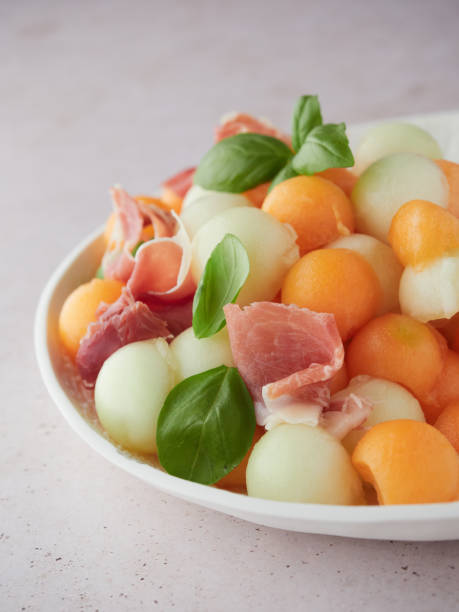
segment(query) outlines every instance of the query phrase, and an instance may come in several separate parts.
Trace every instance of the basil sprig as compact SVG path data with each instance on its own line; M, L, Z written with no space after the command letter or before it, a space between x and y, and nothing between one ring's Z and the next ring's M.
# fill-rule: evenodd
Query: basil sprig
M329 124L318 126L311 130L308 134L300 149L293 159L292 164L294 170L300 174L309 175L325 170L331 167L349 167L354 164L354 160L345 131L345 123L338 124Z
M305 95L300 97L295 106L292 123L292 150L280 140L269 136L249 133L238 134L224 139L215 145L204 157L198 167L194 177L195 184L210 190L238 193L246 191L268 181L272 181L271 187L298 174L309 175L334 167L353 167L354 160L345 131L345 124L323 124L319 101L317 95Z
M299 151L306 139L310 131L316 127L322 125L322 115L317 95L304 95L299 98L295 106L292 123L292 144L294 151Z
M224 139L217 143L204 157L201 161L194 176L194 182L204 188L211 190L235 193L240 193L271 180L287 162L292 157L292 152L285 143L273 137L264 135L248 133L242 133Z
M213 250L207 262L193 300L193 316L192 323L194 334L197 338L203 338L211 336L223 328L226 322L222 306L235 301L248 276L250 268L249 260L246 250L238 238L231 234L226 234Z
M174 387L167 397L158 418L156 437L159 461L169 474L203 484L214 484L238 465L248 451L255 432L255 414L252 400L245 384L236 368L221 366L190 377Z

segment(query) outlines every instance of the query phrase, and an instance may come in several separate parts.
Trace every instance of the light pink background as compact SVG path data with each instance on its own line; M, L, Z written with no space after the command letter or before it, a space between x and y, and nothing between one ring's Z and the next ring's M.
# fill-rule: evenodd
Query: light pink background
M235 1L68 2L0 1L0 111L1 301L0 379L2 395L0 418L0 606L2 610L211 610L355 610L428 611L453 609L459 605L459 542L420 544L362 541L284 532L252 525L163 495L106 463L74 435L51 402L39 378L32 348L32 318L40 291L54 267L71 248L104 220L109 210L108 187L117 181L133 192L152 192L163 178L197 161L211 144L213 127L222 113L235 109L266 116L287 130L294 99L302 93L319 93L326 120L354 122L395 115L459 108L459 6L457 1L311 2Z

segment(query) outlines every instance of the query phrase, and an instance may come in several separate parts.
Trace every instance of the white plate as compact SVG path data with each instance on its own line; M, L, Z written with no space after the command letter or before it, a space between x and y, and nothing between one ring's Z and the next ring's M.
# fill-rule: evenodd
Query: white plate
M91 422L83 417L63 382L62 372L63 362L57 335L57 318L64 300L74 288L92 277L103 250L103 241L99 230L80 244L69 254L52 275L41 296L35 319L35 349L42 377L51 396L70 425L88 444L109 461L158 489L189 501L259 524L295 531L365 538L408 540L443 540L459 538L459 503L392 506L381 507L375 506L356 507L278 502L258 499L183 480L169 475L121 451L106 439ZM408 118L428 130L438 139L447 159L459 162L459 112ZM356 141L367 126L358 126L350 130L351 143Z

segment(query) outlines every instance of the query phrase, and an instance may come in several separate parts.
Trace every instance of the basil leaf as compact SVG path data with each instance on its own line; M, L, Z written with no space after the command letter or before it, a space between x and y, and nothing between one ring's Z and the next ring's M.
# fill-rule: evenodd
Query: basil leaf
M143 240L139 240L136 245L132 248L131 253L134 258L136 254L141 245L145 243L144 242Z
M269 187L268 194L272 189L273 187L282 182L290 178L298 176L298 174L293 168L291 159L287 163L274 178Z
M102 266L99 266L99 267L96 272L95 277L96 278L100 279L104 279L104 275Z
M310 175L334 167L349 167L354 165L354 160L345 131L345 123L338 124L328 124L316 127L307 135L306 139L301 148L292 161L293 168L300 174Z
M251 133L243 133L226 138L217 143L204 157L201 161L194 176L194 183L206 189L234 193L240 193L255 187L272 179L292 156L292 152L286 144L279 140L270 136Z
M195 336L199 338L209 337L218 332L226 323L223 309L224 305L235 301L248 276L250 269L249 259L246 250L238 238L231 234L226 234L213 250L207 262L193 300L193 317L192 324Z
M159 461L169 474L204 484L214 484L240 463L250 447L255 431L255 414L252 400L245 384L236 368L221 366L190 377L174 387L167 397L158 418L156 437Z
M298 152L305 141L307 136L312 129L318 126L322 125L322 118L319 101L317 95L305 95L300 97L295 106L292 124L292 143L294 151Z

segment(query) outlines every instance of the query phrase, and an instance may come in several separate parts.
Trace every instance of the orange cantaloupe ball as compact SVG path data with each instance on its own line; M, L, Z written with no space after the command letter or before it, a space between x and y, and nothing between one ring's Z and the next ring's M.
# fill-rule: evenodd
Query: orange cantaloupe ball
M374 316L379 307L381 299L381 287L374 271L365 259L359 254L350 249L318 249L303 256L287 273L282 286L282 302L308 308L314 311L334 314L339 331L343 340L350 338L357 330Z
M395 215L392 221L389 233L389 241L400 262L405 266L420 267L440 257L457 253L459 249L459 220L446 210L434 203L423 200L413 200L404 204Z
M370 265L374 271L380 284L382 292L382 299L378 310L377 315L383 314L387 312L400 312L399 297L399 289L400 279L403 272L403 267L399 261L391 247L379 240L371 236L364 234L354 233L350 235L341 237L326 246L326 248L344 248L352 250L360 254Z
M354 229L352 205L349 199L341 189L331 182L318 176L297 176L282 182L275 186L263 202L262 210L272 215L281 222L290 224L297 234L297 243L300 249L300 255L321 247L334 240L341 235L349 235Z
M450 442L458 454L459 452L459 400L450 404L444 408L436 420L434 425Z
M445 174L449 187L448 209L455 217L459 217L459 164L443 159L434 160L435 162Z
M79 286L68 296L63 305L59 316L58 327L61 340L68 353L74 358L79 348L80 341L86 333L88 325L92 322L96 320L96 312L101 302L110 304L116 301L122 293L123 283L113 280L95 278L88 282Z
M346 195L350 198L353 189L359 177L349 170L345 168L330 168L321 172L320 172L315 175L321 177L330 181L336 185L343 190Z
M216 484L217 487L227 489L238 492L244 492L246 489L246 470L250 455L255 445L266 432L265 428L260 426L256 426L252 443L249 449L239 465L220 480Z
M372 320L359 330L351 341L346 352L346 360L349 376L353 377L362 374L386 379L403 385L419 399L430 391L434 386L443 368L445 349L430 326L405 315L394 313L388 313Z
M352 463L364 481L369 483L375 488L380 505L448 502L456 498L459 486L459 463L457 454L451 443L439 430L428 424L417 421L404 419L383 422L371 428L358 443L352 455Z
M445 407L452 402L459 401L459 354L452 350L447 350L445 355L443 367L432 390L424 396L419 397L427 422L433 424Z

